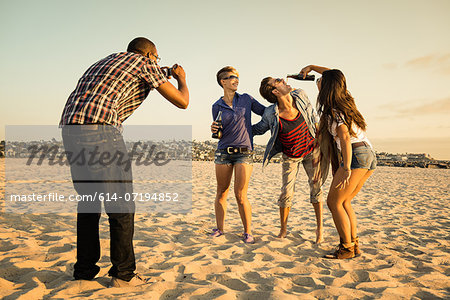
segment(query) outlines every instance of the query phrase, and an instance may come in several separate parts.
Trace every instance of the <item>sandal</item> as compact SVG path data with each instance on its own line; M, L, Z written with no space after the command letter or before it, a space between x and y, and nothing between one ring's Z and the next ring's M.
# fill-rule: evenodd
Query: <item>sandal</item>
M244 243L253 244L255 241L254 237L252 235L245 233L243 235L243 239Z
M218 237L223 235L224 233L217 228L212 230L213 232L209 235L212 237Z

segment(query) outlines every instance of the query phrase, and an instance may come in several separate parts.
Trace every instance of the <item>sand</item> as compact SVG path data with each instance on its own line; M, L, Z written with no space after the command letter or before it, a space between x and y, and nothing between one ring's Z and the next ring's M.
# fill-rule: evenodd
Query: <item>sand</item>
M162 213L136 214L136 229L134 241L138 273L151 278L151 284L134 288L108 288L109 248L109 227L104 215L101 219L101 235L102 257L99 263L101 271L94 281L72 281L72 274L76 251L75 215L71 213L57 214L26 214L0 213L0 297L7 299L82 298L108 299L114 298L149 299L352 299L423 299L450 298L450 227L449 196L450 170L439 170L379 167L353 202L358 219L362 255L356 259L335 261L321 258L338 244L338 238L328 207L324 209L325 234L323 243L315 246L315 225L313 208L309 203L306 176L300 171L295 202L290 215L287 238L279 239L274 236L278 233L278 209L276 202L280 185L280 164L271 164L262 172L261 164L255 164L249 191L253 212L253 231L257 240L254 245L244 244L240 239L242 228L234 197L230 192L225 236L212 239L207 234L215 225L213 202L215 194L214 166L212 162L193 162L193 194L192 213L186 215ZM3 199L5 178L3 168L1 174L1 199ZM330 180L324 185L327 191Z

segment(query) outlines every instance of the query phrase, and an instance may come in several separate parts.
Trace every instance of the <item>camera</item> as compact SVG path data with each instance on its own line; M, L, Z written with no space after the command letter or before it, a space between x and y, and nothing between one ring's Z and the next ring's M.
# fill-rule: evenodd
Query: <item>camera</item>
M165 76L166 77L172 76L172 68L168 67L162 67L161 70L162 72Z
M172 67L161 67L161 70L163 74L167 77L169 77L173 76L173 70L175 67L176 69L178 65L176 64Z

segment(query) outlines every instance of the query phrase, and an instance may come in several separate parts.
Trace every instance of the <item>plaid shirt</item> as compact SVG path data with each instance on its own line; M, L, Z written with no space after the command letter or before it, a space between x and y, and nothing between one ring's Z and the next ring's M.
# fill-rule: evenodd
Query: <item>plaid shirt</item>
M70 124L89 124L102 123L109 124L120 129L122 123L138 108L148 95L151 89L156 88L167 81L160 68L155 62L144 56L130 52L121 52L109 56L92 65L83 75L79 81L75 89L69 97L64 108L60 122L60 126Z

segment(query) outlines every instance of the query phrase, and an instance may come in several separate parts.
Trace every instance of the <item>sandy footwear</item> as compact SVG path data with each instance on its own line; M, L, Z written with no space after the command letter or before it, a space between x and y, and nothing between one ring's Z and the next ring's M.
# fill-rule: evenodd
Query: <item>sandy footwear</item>
M112 277L109 287L116 287L120 288L125 287L134 287L142 285L147 284L149 280L148 278L144 278L137 274L135 274L130 281L126 281L115 277Z
M245 233L243 235L243 239L244 243L253 244L255 241L253 236L249 234Z
M324 258L331 259L349 259L355 257L354 248L356 247L352 246L351 246L347 248L341 243L340 243L336 251L332 253L325 255Z
M216 228L217 229L213 229L211 234L209 235L212 237L218 237L224 235L224 233L218 229Z

